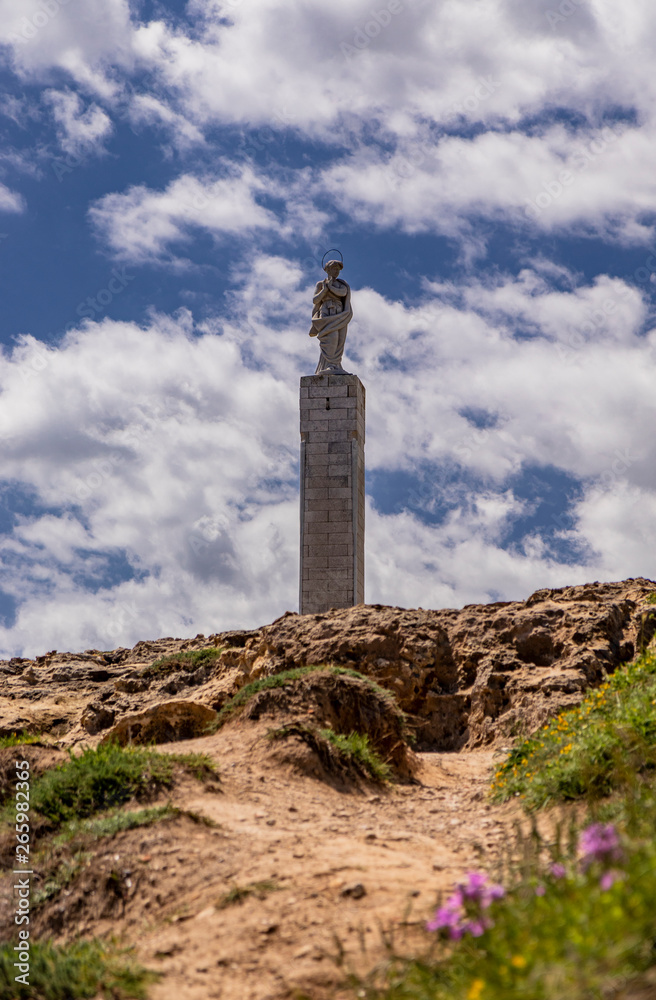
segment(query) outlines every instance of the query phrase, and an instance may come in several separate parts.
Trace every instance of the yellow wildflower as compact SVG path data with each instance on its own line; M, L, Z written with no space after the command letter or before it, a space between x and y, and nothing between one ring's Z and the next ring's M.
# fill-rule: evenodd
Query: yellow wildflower
M475 979L472 983L467 994L467 1000L479 1000L480 997L485 984L482 979Z
M526 965L526 959L520 955L516 955L511 958L511 965L517 968L524 968Z

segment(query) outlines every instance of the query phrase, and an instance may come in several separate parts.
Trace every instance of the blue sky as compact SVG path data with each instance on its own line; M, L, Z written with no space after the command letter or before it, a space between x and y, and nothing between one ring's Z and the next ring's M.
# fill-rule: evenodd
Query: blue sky
M522 597L541 587L655 574L656 199L653 53L656 43L656 11L635 0L617 7L608 0L398 0L372 5L370 0L196 0L162 3L109 0L0 0L0 265L2 304L0 385L0 655L34 654L51 649L108 648L146 638L255 626L298 606L298 379L316 367L316 343L308 338L311 295L325 249L341 248L355 308L344 361L367 386L367 602L435 608Z

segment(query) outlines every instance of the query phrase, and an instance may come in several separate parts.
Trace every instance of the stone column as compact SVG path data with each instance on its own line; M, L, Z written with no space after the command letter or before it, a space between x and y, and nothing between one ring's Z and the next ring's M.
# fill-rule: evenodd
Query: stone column
M301 532L300 545L300 614L320 613L330 609L347 607L364 602L364 491L365 388L357 376L348 374L304 376L300 381L301 454L300 473L301 494L300 499Z

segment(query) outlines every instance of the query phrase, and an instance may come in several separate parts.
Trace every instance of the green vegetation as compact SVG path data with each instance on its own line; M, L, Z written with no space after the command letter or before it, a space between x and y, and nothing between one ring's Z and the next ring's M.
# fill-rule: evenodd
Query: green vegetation
M0 945L0 1000L91 1000L101 995L110 1000L145 1000L147 985L159 978L157 973L146 970L128 958L126 951L120 951L97 940L74 942L60 948L48 941L30 940L30 960L29 987L15 981L16 970L13 964L17 959L13 944Z
M392 779L392 770L371 747L367 735L353 732L349 735L339 734L328 728L318 730L312 727L297 723L292 723L277 729L269 730L267 734L269 739L284 739L294 736L300 737L312 750L318 753L325 765L330 766L331 761L327 752L329 743L337 750L338 759L349 764L355 764L357 770L364 772L373 780L384 783Z
M497 803L518 795L531 820L532 831L523 834L519 825L494 873L470 872L447 899L439 898L436 914L427 926L427 944L422 954L411 958L397 956L390 941L390 959L383 971L366 983L351 977L359 996L389 1000L580 1000L616 1000L653 995L656 989L656 912L652 904L656 893L656 713L656 655L649 651L586 698L578 708L561 714L532 738L520 743L497 770L490 795ZM538 811L548 804L585 800L588 813L579 823L571 809L563 813L550 837L540 831Z
M88 852L78 851L71 857L60 862L55 869L48 873L43 882L32 896L32 906L35 908L52 898L56 896L74 880L86 862L91 856Z
M84 865L94 855L83 848L91 841L112 837L123 831L138 828L173 819L182 816L186 816L196 823L214 827L218 826L211 818L167 804L162 806L130 811L123 811L117 808L102 816L79 820L72 820L65 824L61 832L52 842L55 848L71 844L73 853L59 862L55 869L49 872L32 898L32 905L35 907L56 896L74 880ZM37 855L41 865L49 857L49 848Z
M648 969L653 990L656 980L656 914L652 905L656 888L656 844L653 837L656 809L652 789L651 806L641 823L617 836L613 825L589 824L582 832L572 823L566 831L563 823L552 841L542 838L535 827L528 838L519 833L496 877L502 876L506 890L488 881L486 887L474 872L447 900L440 899L424 953L410 960L392 955L382 975L368 984L354 981L363 996L388 1000L563 1000L627 999L634 994L627 986L639 987ZM652 992L635 992L635 996L648 997Z
M596 799L624 786L632 775L646 775L656 767L656 655L650 650L632 664L620 669L600 688L590 693L577 708L561 714L531 738L520 743L497 770L491 789L493 799L500 802L518 794L528 808L540 808L553 801L565 801L580 798Z
M197 650L186 651L168 655L157 660L141 672L142 676L147 677L155 675L161 676L176 670L182 670L193 672L205 665L213 663L221 654L224 648L210 647Z
M225 893L215 905L216 909L223 909L236 903L241 903L249 896L254 895L261 899L267 894L274 891L277 891L282 888L273 880L265 880L249 883L243 886L235 886Z
M328 728L320 730L320 735L334 745L345 757L358 762L367 773L375 780L384 783L391 780L392 774L391 768L382 760L378 754L370 745L367 735L354 732L348 735L339 734Z
M28 744L33 744L42 742L43 738L43 734L31 734L24 730L20 733L0 737L0 749L10 747Z
M30 808L57 827L68 822L85 818L131 801L151 798L163 789L173 785L176 766L182 766L200 779L214 772L211 761L200 754L180 755L163 754L149 748L120 747L110 743L94 749L86 749L77 757L70 751L70 760L45 772L32 782ZM3 820L11 822L13 814L9 803L3 811Z
M289 686L313 673L322 671L337 676L348 676L364 682L381 696L394 705L396 711L402 714L391 692L353 669L327 664L319 664L289 669L276 674L261 678L245 685L222 707L218 714L218 718L211 728L215 730L223 724L237 711L245 705L248 700L261 691Z
M113 810L101 816L84 819L74 819L66 823L61 832L53 841L56 846L82 839L99 839L113 836L122 831L150 825L165 820L174 818L182 814L182 810L168 804L163 806L152 807L140 810L124 811L119 808Z

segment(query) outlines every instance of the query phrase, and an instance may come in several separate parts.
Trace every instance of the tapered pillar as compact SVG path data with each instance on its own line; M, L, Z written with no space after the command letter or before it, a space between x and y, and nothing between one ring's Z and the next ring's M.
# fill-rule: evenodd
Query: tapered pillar
M365 389L357 375L309 375L300 379L300 428L301 432L300 495L301 532L300 545L300 614L320 613L333 608L341 608L364 602L364 537L365 475L364 454L365 432Z

